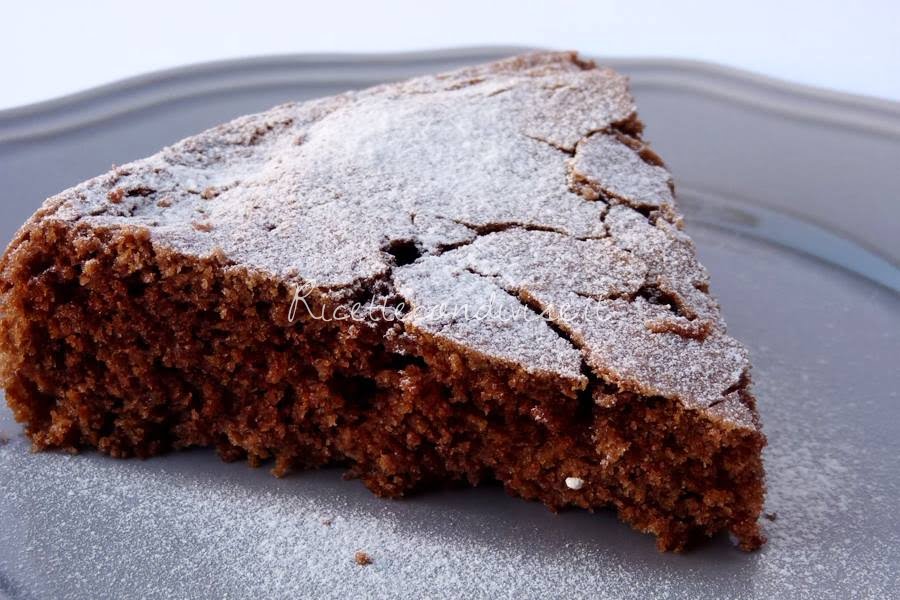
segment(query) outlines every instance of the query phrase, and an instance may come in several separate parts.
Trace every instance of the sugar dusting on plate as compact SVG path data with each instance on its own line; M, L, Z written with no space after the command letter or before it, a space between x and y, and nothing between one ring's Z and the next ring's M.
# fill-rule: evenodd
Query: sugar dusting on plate
M281 480L239 464L222 464L209 452L190 452L147 461L119 461L95 455L33 454L0 403L0 434L11 434L9 443L0 446L0 597L98 598L130 593L147 598L184 597L271 598L422 597L525 598L533 597L662 598L900 597L900 523L895 400L887 368L896 358L896 299L883 302L867 287L861 292L833 273L826 277L818 267L797 268L790 255L710 233L702 242L723 272L739 273L742 282L731 290L746 302L724 301L736 311L729 318L758 342L750 344L764 428L770 444L765 453L769 490L766 508L777 520L762 519L769 542L757 553L743 553L719 538L683 555L657 554L652 539L618 523L610 513L572 511L554 516L538 505L507 497L500 490L483 488L426 494L403 501L377 500L356 481L342 481L336 471L297 474ZM365 551L374 561L363 569L354 561L356 551ZM759 306L766 306L770 321L758 322ZM817 311L801 310L814 297ZM764 304L778 290L779 304ZM791 328L779 327L789 315Z
M94 455L32 454L21 435L0 449L0 510L14 526L0 532L0 573L28 592L77 598L131 589L145 597L362 597L456 596L506 598L545 597L563 594L595 598L707 596L729 589L752 598L782 594L799 595L837 589L849 579L865 597L888 597L896 588L897 532L886 532L879 540L865 537L867 507L853 499L852 489L865 485L869 496L879 495L878 482L861 480L852 447L815 441L798 434L804 423L781 420L777 409L769 416L771 445L767 455L770 491L767 509L778 513L777 522L764 521L770 542L760 553L746 554L716 541L682 557L646 552L652 541L620 524L606 523L616 539L549 540L550 548L506 533L492 538L492 517L473 508L464 516L463 533L399 517L394 509L401 503L375 499L357 502L344 489L357 491L358 483L337 481L335 472L313 474L315 481L305 482L303 473L280 481L238 465L220 465L205 451L151 462L117 461ZM533 505L491 494L487 497L513 511L529 511ZM843 528L843 539L823 545L823 528ZM583 518L568 512L556 520L561 538L572 531L564 521ZM431 512L427 503L406 504L407 514ZM377 559L360 569L359 551ZM335 494L311 493L323 481ZM704 578L734 578L704 588ZM193 461L209 467L208 473L185 467ZM31 572L48 573L36 589ZM449 523L462 517L456 509L445 516ZM250 485L258 476L272 486ZM552 522L542 535L555 536ZM609 514L590 515L611 522Z

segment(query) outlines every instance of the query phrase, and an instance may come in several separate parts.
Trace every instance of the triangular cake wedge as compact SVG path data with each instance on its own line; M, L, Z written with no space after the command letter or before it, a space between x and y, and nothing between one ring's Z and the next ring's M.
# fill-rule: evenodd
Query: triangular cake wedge
M541 53L275 109L216 127L51 197L22 228L2 258L2 359L7 401L37 448L96 449L115 457L144 456L192 446L214 446L225 459L272 461L275 473L341 463L378 495L393 496L453 482L500 481L510 493L551 507L614 508L622 520L657 537L660 549L681 549L692 539L727 530L748 550L763 543L757 523L763 500L762 435L751 391L747 351L728 334L675 204L671 177L646 142L624 77L567 53Z

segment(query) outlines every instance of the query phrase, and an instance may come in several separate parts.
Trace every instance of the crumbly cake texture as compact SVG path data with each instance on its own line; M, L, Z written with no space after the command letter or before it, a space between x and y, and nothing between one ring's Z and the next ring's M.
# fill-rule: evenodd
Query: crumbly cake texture
M729 336L675 205L672 180L659 158L641 139L642 127L624 77L567 53L540 53L300 104L288 104L217 127L51 197L21 229L0 262L2 376L8 403L37 448L96 449L116 457L145 456L192 446L214 446L223 458L273 462L275 473L339 463L379 495L395 497L430 486L497 479L514 495L541 501L553 509L614 507L621 519L656 536L660 549L681 549L694 539L728 530L746 550L763 543L758 524L764 492L761 450L765 443L751 393L747 352Z

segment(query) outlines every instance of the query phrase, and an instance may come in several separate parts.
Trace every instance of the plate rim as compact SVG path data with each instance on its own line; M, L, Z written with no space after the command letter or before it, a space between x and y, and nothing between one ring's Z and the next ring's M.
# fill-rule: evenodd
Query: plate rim
M330 82L372 83L408 77L411 69L427 72L432 63L487 61L540 49L521 46L479 46L407 52L377 53L307 53L266 55L202 62L148 72L36 103L0 110L0 144L32 140L84 127L129 113L200 94L238 88L247 89L290 81L300 83L312 78L322 82L322 72L327 71ZM755 109L900 140L900 102L825 89L791 82L741 69L710 62L677 58L602 56L584 53L601 64L627 71L634 83L680 89L728 100Z

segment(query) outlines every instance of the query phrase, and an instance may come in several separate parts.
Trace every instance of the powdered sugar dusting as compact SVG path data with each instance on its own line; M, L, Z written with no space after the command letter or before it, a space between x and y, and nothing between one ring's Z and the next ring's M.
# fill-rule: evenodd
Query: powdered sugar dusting
M690 247L679 246L680 238L649 224L635 212L642 225L640 234L584 241L553 232L514 229L485 235L457 249L395 270L394 277L399 292L415 306L433 306L443 301L467 312L436 320L420 314L406 316L407 323L469 346L489 355L517 359L524 364L575 378L581 362L574 358L573 345L580 349L589 368L603 379L643 395L658 395L678 399L691 408L704 408L725 401L727 393L739 385L750 367L745 348L714 326L699 340L671 331L653 329L647 324L687 322L685 317L673 314L671 308L651 303L635 294L650 279L664 289L694 289L690 275L702 272ZM714 412L717 417L739 427L756 428L748 408L727 410L727 405ZM481 311L487 303L509 316L527 307L524 317L533 316L529 321L476 318L471 311ZM551 323L568 334L568 341L554 333ZM715 306L698 307L708 314Z
M100 225L135 225L149 228L155 241L191 254L208 254L218 249L230 260L283 277L294 276L328 287L344 286L384 274L390 260L379 251L393 240L415 240L425 254L458 238L458 222L478 226L512 223L548 228L582 237L603 236L605 203L588 200L568 188L564 154L536 136L566 145L590 132L633 118L635 109L623 77L607 69L584 70L571 55L548 53L343 95L309 103L284 105L264 113L241 118L175 144L156 155L123 166L50 199L56 207L54 217ZM213 227L199 232L189 224L208 221ZM120 199L111 205L109 193Z
M523 308L527 294L567 292L597 300L608 298L633 299L641 290L673 299L673 311L656 311L651 320L633 311L620 313L651 347L672 350L707 346L669 343L674 338L720 338L725 328L689 239L680 232L667 171L650 160L639 134L634 104L622 75L587 64L568 53L537 53L509 60L299 104L287 104L259 114L246 116L186 139L151 157L121 166L50 199L31 226L40 226L40 219L59 219L90 227L139 227L148 230L152 243L192 255L215 255L225 261L277 277L332 290L396 283L406 301L417 305L447 303L483 306L495 293L501 305ZM619 370L642 359L631 340L616 335L603 338L624 359L597 361L603 350L574 346L549 322L511 324L456 318L427 324L407 319L409 326L466 346L494 359L517 362L527 371L555 374L583 389L583 353L596 374L618 381L640 376L641 370ZM694 407L711 405L734 383L734 357L740 353L696 352L672 357L665 364L681 382L690 380L696 371L727 376L703 386L644 385L655 393L674 393ZM398 242L412 246L422 260L402 269L389 249ZM634 209L655 209L649 217ZM574 172L586 186L571 181ZM577 335L583 343L595 338Z
M645 281L648 269L644 262L621 248L610 238L582 240L552 232L530 231L515 228L481 237L471 244L445 254L441 260L446 263L472 270L485 277L496 278L504 289L518 292L522 289L563 290L598 299L616 296L627 296L636 292Z
M685 405L694 408L705 408L725 399L728 389L737 385L748 369L749 360L746 350L736 341L716 330L701 341L670 333L656 333L647 329L645 323L668 314L668 310L639 297L632 301L616 299L600 301L570 293L530 291L529 296L575 339L584 351L586 361L600 376L624 389L648 396L657 395L681 400ZM734 424L745 426L750 422L745 419L733 419L730 412L717 411L716 415L728 419Z
M697 261L694 245L690 238L664 219L659 219L652 225L638 213L622 204L610 208L606 221L611 236L619 246L631 252L646 263L649 271L647 281L672 297L683 314L690 318L708 322L710 326L724 329L724 323L721 318L716 301L705 291L709 285L709 277L705 268Z
M581 359L578 350L552 330L546 321L535 317L518 301L485 278L432 257L410 268L399 269L395 276L397 291L409 301L413 309L422 308L422 312L407 316L405 320L409 327L426 330L433 334L452 341L463 347L509 361L512 365L521 365L530 372L553 374L568 379L578 388L585 388L586 382L580 371Z
M580 181L593 188L599 194L607 195L636 208L648 208L674 210L674 199L672 193L673 180L666 169L647 162L635 151L614 135L601 133L589 136L577 146L574 158L570 161L571 175L576 182Z

